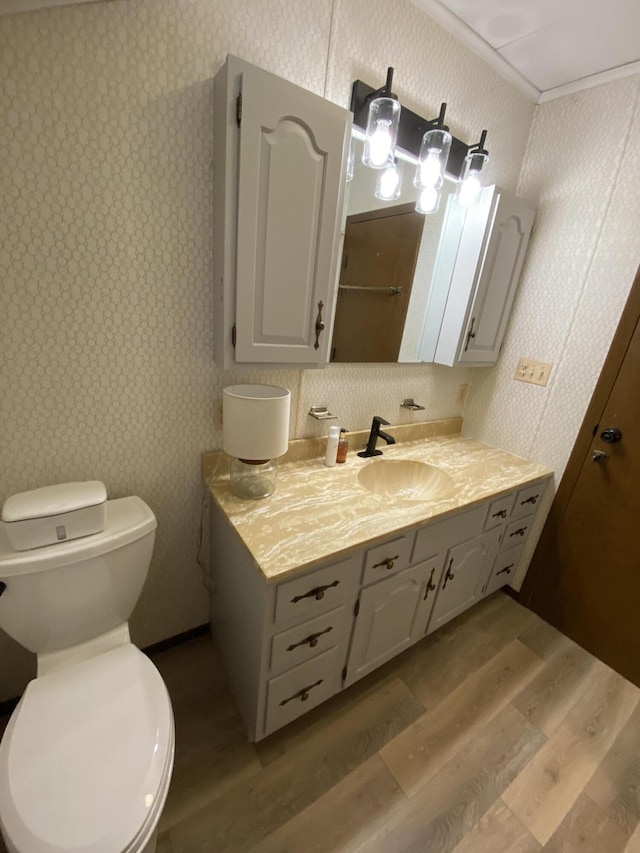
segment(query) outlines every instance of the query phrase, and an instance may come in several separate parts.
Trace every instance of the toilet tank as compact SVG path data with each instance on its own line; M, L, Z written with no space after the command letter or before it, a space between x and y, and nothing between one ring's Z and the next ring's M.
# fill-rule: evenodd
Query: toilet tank
M0 628L29 650L38 654L62 650L94 638L126 622L140 595L150 564L157 523L152 511L138 496L106 501L106 521L104 530L99 533L26 551L16 551L11 546L4 523L0 522Z

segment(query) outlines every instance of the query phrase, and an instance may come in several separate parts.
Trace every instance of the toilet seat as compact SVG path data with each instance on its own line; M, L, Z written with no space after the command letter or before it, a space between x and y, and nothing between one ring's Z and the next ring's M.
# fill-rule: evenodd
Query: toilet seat
M163 806L170 780L174 748L174 725L169 697L162 679L150 660L131 643L31 681L10 721L0 748L0 818L4 833L17 850L32 853L110 853L141 850L153 830Z

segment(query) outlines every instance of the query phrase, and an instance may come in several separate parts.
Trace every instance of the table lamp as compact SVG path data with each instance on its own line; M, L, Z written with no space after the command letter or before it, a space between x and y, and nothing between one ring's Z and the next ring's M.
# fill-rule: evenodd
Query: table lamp
M291 392L286 388L270 385L248 384L229 386L223 389L223 450L230 458L230 487L233 494L241 498L256 499L264 498L272 494L276 487L277 459L288 450L290 403Z

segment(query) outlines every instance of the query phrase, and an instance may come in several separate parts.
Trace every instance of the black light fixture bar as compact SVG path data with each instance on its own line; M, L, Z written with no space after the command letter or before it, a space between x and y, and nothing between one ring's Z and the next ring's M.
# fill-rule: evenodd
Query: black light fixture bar
M397 145L418 159L424 133L431 129L443 126L445 104L443 103L439 117L429 120L402 106L397 141ZM388 69L387 84L377 91L363 81L357 80L353 83L350 109L354 115L354 124L363 130L366 130L370 102L373 98L383 96L397 98L390 91L393 68ZM471 147L483 149L487 131L483 130L480 143L470 146L453 136L446 171L447 175L457 180L462 176L465 158Z

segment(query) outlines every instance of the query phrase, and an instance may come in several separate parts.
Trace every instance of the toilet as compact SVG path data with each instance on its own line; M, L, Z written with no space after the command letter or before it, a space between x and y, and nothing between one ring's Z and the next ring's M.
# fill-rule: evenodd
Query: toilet
M169 787L174 757L174 720L168 692L154 664L130 642L128 620L144 585L153 549L157 521L151 509L137 496L108 501L102 483L92 482L49 487L11 498L4 504L0 526L0 628L37 656L37 675L27 687L10 720L0 746L0 829L9 853L154 853L158 826Z

